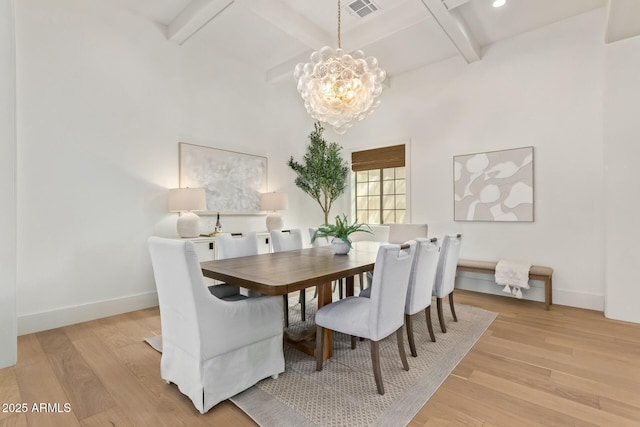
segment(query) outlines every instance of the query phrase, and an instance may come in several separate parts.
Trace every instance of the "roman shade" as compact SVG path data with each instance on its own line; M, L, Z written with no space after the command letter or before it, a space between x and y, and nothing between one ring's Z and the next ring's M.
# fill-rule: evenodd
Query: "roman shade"
M354 152L352 154L352 170L355 172L376 169L380 169L397 167L401 167L405 166L405 144L379 148Z

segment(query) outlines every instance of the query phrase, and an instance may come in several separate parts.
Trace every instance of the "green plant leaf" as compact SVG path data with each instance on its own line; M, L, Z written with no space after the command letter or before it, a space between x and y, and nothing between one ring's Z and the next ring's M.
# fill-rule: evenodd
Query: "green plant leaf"
M310 141L301 164L291 156L287 164L297 175L295 181L296 186L313 198L320 206L324 214L324 222L328 223L328 217L332 204L339 196L343 194L347 187L348 165L341 155L342 147L335 142L329 143L323 138L324 127L317 121L314 125L314 130L309 136Z
M370 227L366 224L354 222L353 224L349 224L346 214L343 214L341 219L339 215L335 217L335 224L325 224L319 227L313 237L312 242L319 237L332 237L340 239L352 248L351 240L349 238L350 234L360 231L373 234Z

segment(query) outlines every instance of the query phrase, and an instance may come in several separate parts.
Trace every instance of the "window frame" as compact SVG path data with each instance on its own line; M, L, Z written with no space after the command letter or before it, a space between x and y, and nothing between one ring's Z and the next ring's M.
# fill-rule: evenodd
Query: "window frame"
M411 164L410 160L411 146L411 139L400 139L390 141L377 143L372 145L362 146L352 148L349 152L350 183L348 188L350 204L350 217L351 221L356 221L356 173L352 169L351 159L354 152L364 151L374 149L383 148L396 145L405 145L405 202L406 206L405 219L405 223L411 223ZM383 184L381 179L381 189ZM381 216L381 221L384 219Z

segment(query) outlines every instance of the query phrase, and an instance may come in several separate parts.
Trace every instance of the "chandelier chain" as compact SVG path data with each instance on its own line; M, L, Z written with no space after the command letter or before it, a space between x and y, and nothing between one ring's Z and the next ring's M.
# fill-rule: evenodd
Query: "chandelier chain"
M341 48L341 2L342 1L338 0L338 4L337 19L338 17L337 24L337 28L338 44L338 48Z

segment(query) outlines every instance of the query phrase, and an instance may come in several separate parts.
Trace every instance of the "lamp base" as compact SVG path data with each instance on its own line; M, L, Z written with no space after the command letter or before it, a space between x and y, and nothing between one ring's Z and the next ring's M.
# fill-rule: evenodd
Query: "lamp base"
M186 238L199 237L199 216L192 212L182 212L179 217L177 221L177 230L180 237Z
M267 229L268 231L277 230L281 230L283 227L283 222L282 218L280 214L276 212L271 212L273 213L268 214L266 218L266 223Z

